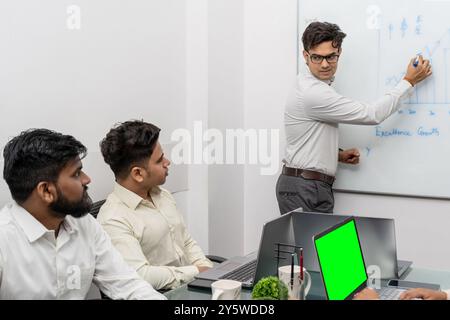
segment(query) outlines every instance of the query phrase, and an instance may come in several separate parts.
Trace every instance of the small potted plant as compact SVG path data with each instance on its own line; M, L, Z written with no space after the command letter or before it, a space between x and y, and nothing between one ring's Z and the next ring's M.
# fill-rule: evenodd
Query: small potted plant
M256 300L288 300L288 289L286 285L278 278L274 276L270 276L261 279L257 282L252 291L252 298Z

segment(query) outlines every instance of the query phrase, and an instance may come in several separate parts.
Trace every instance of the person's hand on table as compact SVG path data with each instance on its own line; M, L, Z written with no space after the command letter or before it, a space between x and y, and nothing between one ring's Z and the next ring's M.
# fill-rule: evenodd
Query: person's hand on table
M416 289L412 289L404 292L400 295L400 299L403 300L421 299L426 300L447 300L447 295L445 292L427 289L418 288Z
M199 273L206 271L211 268L204 266L196 266L199 271Z
M378 293L374 290L370 288L365 288L365 289L359 292L354 295L353 300L377 300L380 298Z

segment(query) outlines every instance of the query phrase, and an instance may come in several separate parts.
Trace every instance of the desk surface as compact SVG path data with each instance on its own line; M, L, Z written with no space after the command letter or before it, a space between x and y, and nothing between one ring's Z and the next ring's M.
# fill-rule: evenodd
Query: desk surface
M450 289L450 272L418 268L410 268L402 278L404 280L419 282L439 284L443 290L446 289ZM176 289L166 292L165 295L169 300L211 300L211 292L208 290L196 289L188 288L186 284ZM307 298L311 300L320 300L324 299L325 295L321 278L320 273L314 272L310 272L313 284L310 292ZM241 300L251 300L251 290L243 289L241 295Z

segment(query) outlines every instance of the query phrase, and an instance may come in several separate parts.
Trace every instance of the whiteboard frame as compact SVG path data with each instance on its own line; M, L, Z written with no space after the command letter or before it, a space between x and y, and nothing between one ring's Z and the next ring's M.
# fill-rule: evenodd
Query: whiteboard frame
M371 191L360 191L344 189L336 188L333 187L333 191L337 191L341 193L351 194L370 195L384 196L393 197L412 198L417 199L440 200L450 200L450 197L429 196L419 195L406 194L396 193L387 193Z

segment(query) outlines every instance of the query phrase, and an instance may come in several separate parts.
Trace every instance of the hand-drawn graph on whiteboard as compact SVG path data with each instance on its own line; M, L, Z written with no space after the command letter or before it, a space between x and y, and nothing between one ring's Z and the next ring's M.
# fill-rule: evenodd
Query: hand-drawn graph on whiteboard
M404 78L408 62L418 54L430 60L433 67L433 76L415 87L413 93L403 101L401 110L382 123L375 126L360 126L340 125L340 143L342 148L357 147L361 152L361 162L359 166L339 165L335 189L359 192L405 195L441 198L450 198L450 19L450 1L416 0L380 0L376 1L358 0L319 0L313 1L299 0L299 38L308 24L313 21L326 21L337 23L347 35L345 39L334 86L339 93L364 102L373 102ZM301 54L302 46L300 40L299 70L303 72L305 65Z

